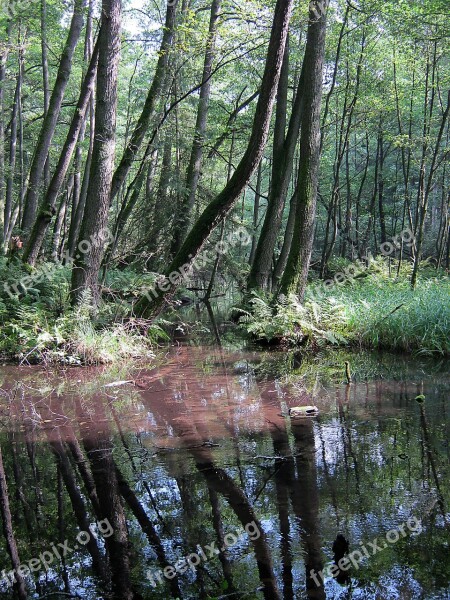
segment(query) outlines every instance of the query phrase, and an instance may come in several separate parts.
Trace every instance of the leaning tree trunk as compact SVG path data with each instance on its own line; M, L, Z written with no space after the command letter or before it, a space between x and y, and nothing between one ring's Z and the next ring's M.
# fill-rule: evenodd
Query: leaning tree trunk
M76 256L72 273L71 293L73 302L79 301L85 291L91 291L95 303L99 301L98 278L103 252L109 209L116 140L117 80L120 52L121 15L122 11L121 0L102 0L102 23L98 39L99 51L97 78L96 122L90 181L90 202L86 204L79 240L87 242L88 252Z
M56 168L34 224L23 256L23 261L31 265L35 264L41 248L49 225L56 212L56 201L71 161L85 117L89 101L94 88L97 69L98 51L98 42L94 50L89 67L83 82L79 98L72 120L67 137Z
M172 45L175 30L176 20L176 12L178 0L171 0L167 5L166 17L163 37L159 53L159 57L153 81L149 91L141 114L113 177L110 202L112 203L120 190L141 147L151 119L154 115L158 100L163 89L166 78L166 73L169 62L169 52Z
M324 60L326 29L326 3L322 5L317 1L310 4L310 16L304 61L304 104L301 127L300 152L297 207L292 246L285 271L281 281L280 294L297 293L302 300L304 295L307 281L313 242L320 156L320 114L321 110L323 69ZM320 16L316 17L319 10Z
M211 76L215 51L219 15L221 8L221 0L213 0L211 8L208 39L207 39L201 88L193 143L188 167L183 201L179 207L175 223L175 228L171 253L176 254L185 238L190 226L199 181L203 154L204 138L206 130L211 86Z
M292 9L293 0L277 0L273 24L264 74L249 143L244 155L231 178L221 193L210 203L196 222L184 243L168 268L167 273L171 278L164 290L157 289L152 299L148 293L140 299L136 306L136 312L142 316L151 317L159 313L163 306L165 297L174 293L180 283L180 279L172 276L191 263L202 249L212 232L226 217L249 182L260 162L267 142L274 103L282 66L286 41Z
M36 215L38 199L39 187L50 147L55 131L66 87L68 83L71 71L74 52L83 26L83 16L86 0L75 0L74 11L68 35L59 66L57 77L51 97L48 110L45 116L35 149L30 169L29 178L22 221L22 229L27 232L31 229Z

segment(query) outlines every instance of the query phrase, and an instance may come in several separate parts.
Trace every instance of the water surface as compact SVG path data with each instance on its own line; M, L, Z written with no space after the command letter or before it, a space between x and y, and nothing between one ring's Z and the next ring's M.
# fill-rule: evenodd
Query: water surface
M110 369L70 369L51 372L38 368L0 367L0 439L7 490L2 492L3 515L7 509L20 564L30 567L21 571L25 593L29 598L194 598L439 599L450 598L449 525L449 375L446 363L414 360L402 357L336 353L317 357L301 365L299 357L285 352L262 353L215 347L197 347L186 343L172 347L158 364ZM338 533L347 539L352 558L339 573L331 568L342 555L331 550ZM0 571L11 572L11 541L5 528L0 549ZM290 419L288 407L316 405L320 413L314 418ZM349 358L356 383L345 385L343 363ZM0 584L2 598L18 597L4 578ZM422 403L413 399L419 395L426 396Z

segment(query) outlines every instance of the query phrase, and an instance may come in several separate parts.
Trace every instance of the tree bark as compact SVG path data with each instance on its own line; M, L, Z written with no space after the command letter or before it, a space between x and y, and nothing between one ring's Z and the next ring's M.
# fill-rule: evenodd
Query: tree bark
M251 134L248 146L244 155L228 183L223 190L208 206L197 221L180 250L174 258L167 271L168 275L178 272L180 268L192 263L193 258L197 256L212 232L224 219L231 210L239 197L244 190L261 161L269 133L271 117L282 66L287 35L292 9L293 0L277 0L274 17L266 64ZM154 301L146 295L136 305L136 312L142 316L149 317L158 314L163 306L165 296L173 294L180 282L172 277L172 281L164 288L168 291L157 289Z
M120 0L102 0L102 23L99 35L99 54L97 76L96 123L90 180L90 202L85 209L80 234L80 240L89 243L88 252L76 256L72 273L71 295L74 303L80 300L86 290L91 292L94 303L99 302L98 277L103 253L110 201L112 174L114 162L116 139L117 82L121 37L121 16L122 8Z
M323 69L325 48L326 26L326 5L318 2L312 2L310 6L310 16L304 62L304 105L301 128L299 171L298 194L295 225L294 229L293 242L285 271L281 280L280 293L285 294L296 293L302 300L305 292L313 243L320 156L320 117L323 83ZM319 11L321 16L316 16Z

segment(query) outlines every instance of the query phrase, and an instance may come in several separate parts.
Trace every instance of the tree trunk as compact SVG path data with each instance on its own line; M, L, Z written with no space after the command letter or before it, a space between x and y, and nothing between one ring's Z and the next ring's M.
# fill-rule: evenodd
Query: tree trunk
M297 145L302 115L304 95L304 74L305 63L303 63L302 70L299 80L287 134L282 144L274 143L274 151L271 189L268 202L267 210L255 255L255 259L249 277L248 288L255 288L270 289L270 275L276 243L282 220L284 208L293 170L295 149ZM286 95L281 110L287 111L287 88ZM287 72L285 85L287 85Z
M97 78L96 122L90 181L90 203L86 205L79 240L89 245L87 253L76 256L72 276L71 295L74 303L80 300L85 291L91 291L94 303L99 302L98 278L103 252L109 209L116 140L117 80L121 39L121 16L122 8L120 0L102 0L102 23L99 35L99 53Z
M123 184L141 146L149 126L150 120L154 116L156 103L160 95L164 85L169 58L169 53L173 40L176 22L176 11L178 0L173 0L167 3L167 7L166 18L163 37L159 53L159 57L153 81L149 91L141 114L114 175L112 182L110 204L114 200Z
M180 250L175 257L168 269L167 274L172 275L172 279L164 289L155 290L154 300L150 298L148 293L137 303L136 308L137 313L147 317L152 316L160 312L164 303L164 297L174 292L180 283L180 279L174 279L173 274L192 262L199 253L212 232L223 220L231 210L239 197L244 190L261 161L269 133L271 117L282 66L287 35L292 9L293 0L277 0L267 59L258 102L254 119L251 136L245 153L234 173L222 192L211 202L197 221Z
M182 203L179 207L176 220L171 254L175 255L180 248L190 227L202 163L204 139L206 131L211 85L211 76L213 64L219 16L222 0L212 0L209 28L200 93L194 137L188 169Z
M60 62L56 80L49 104L49 108L45 116L36 146L29 174L29 178L22 221L22 228L26 233L31 229L36 215L39 191L39 187L50 147L55 131L66 87L68 83L71 71L74 52L83 26L83 15L86 0L75 0L74 11L67 39Z
M286 226L282 248L275 267L273 277L273 290L277 292L280 281L286 268L287 262L289 257L293 239L296 216L298 193L297 189L298 183L291 198L288 218Z
M48 113L50 100L49 81L48 56L47 39L47 7L46 0L41 0L41 47L42 67L44 102L44 119ZM47 153L44 169L44 188L47 189L50 181L50 165L49 156Z
M10 127L9 154L9 159L8 172L6 180L6 192L4 214L4 240L7 241L12 212L15 172L18 129L18 118L19 106L21 99L23 71L23 50L19 50L19 66L14 97Z
M310 6L310 16L304 61L304 83L304 105L301 128L298 193L295 225L292 245L286 268L281 282L280 293L284 294L297 293L302 300L305 292L313 243L320 155L320 117L323 82L322 84L326 29L326 6L317 2L312 2ZM319 11L321 16L316 16Z
M8 53L7 44L6 47L1 53L0 60L0 247L3 245L5 232L6 230L4 217L6 212L5 207L5 188L4 184L5 180L5 163L4 144L5 140L4 113L4 88L6 72L6 65ZM11 23L10 21L8 24L7 38L9 38Z
M419 210L418 225L416 233L416 250L412 276L411 279L411 286L413 289L416 287L423 246L424 236L424 226L428 208L428 204L434 176L437 169L437 161L442 139L445 129L446 123L448 119L450 110L450 89L447 98L447 105L443 113L439 131L434 148L432 160L426 184L424 184L423 200L419 206Z
M262 160L258 168L257 182L256 186L254 207L253 214L253 222L252 243L249 261L250 266L252 266L254 261L257 243L257 233L259 217L259 208L261 196L262 174Z
M56 168L44 199L39 209L38 215L34 224L26 247L23 256L23 261L31 265L35 265L38 256L49 225L56 211L56 203L58 195L69 168L73 153L76 147L79 135L84 122L89 100L93 92L97 70L98 50L98 42L94 50L89 67L84 79L79 98L72 120L68 134Z
M378 175L379 179L378 186L378 194L379 216L380 224L381 244L387 243L386 220L384 206L384 177L383 173L385 156L384 149L384 144L382 128L382 123L380 123L380 143L379 166Z
M75 254L76 246L84 215L84 211L89 190L90 172L92 164L92 160L95 132L95 99L93 93L90 98L89 106L90 120L90 137L88 153L84 169L84 172L80 195L74 215L72 215L69 231L68 242L68 253L69 257L73 258Z
M67 208L70 202L70 198L73 193L74 178L72 173L69 180L69 184L65 192L62 196L56 215L53 231L52 246L51 257L54 262L58 262L60 258L61 253L64 242L64 226Z
M262 229L255 249L255 253L250 272L248 284L249 289L258 287L262 289L269 289L270 271L274 249L281 222L285 202L285 198L281 189L287 164L285 152L287 114L288 106L289 76L289 34L288 34L282 68L277 92L275 120L273 138L273 151L271 183L267 207ZM290 119L293 120L295 109L295 105ZM295 136L294 147L297 141ZM293 152L291 158L293 161Z

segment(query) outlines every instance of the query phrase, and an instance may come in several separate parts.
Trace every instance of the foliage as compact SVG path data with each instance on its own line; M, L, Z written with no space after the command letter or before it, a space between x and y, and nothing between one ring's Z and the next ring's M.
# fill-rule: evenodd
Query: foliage
M330 328L336 329L336 324L342 324L344 317L344 306L336 302L331 302L326 305L311 301L301 304L295 295L281 298L276 304L271 304L270 300L255 292L250 302L251 308L240 320L246 331L260 341L266 340L270 343L280 343L308 345L313 344L320 346L329 343L337 345L347 343L346 339L337 331Z
M104 302L98 310L93 311L91 298L86 293L82 301L75 309L69 306L69 287L70 269L53 265L50 270L43 265L32 272L36 282L25 294L9 296L4 287L0 288L0 355L4 359L17 359L24 363L40 362L76 365L101 364L132 358L153 357L152 348L161 340L168 338L159 325L139 322L133 319L123 319L127 311L120 300ZM13 284L29 273L29 269L18 263L7 265L5 259L0 259L0 272L5 283ZM142 283L142 277L136 282L134 275L128 274L129 286L125 293L134 292Z
M251 301L251 310L240 320L246 331L258 340L272 342L276 340L292 344L304 344L321 346L325 344L348 345L429 355L450 355L450 280L447 276L422 278L416 289L412 290L406 277L395 279L390 277L387 267L370 272L364 279L356 279L342 286L336 286L317 294L317 286L309 286L304 304L299 304L297 297L292 296L274 305L266 298L255 295Z

